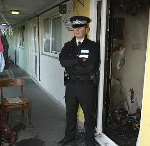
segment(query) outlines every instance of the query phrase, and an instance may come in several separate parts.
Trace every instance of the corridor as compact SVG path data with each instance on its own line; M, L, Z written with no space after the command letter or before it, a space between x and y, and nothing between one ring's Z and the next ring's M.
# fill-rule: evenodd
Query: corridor
M55 100L36 84L30 79L26 79L26 83L24 94L25 92L25 97L27 97L31 100L32 104L32 112L31 119L32 125L27 126L25 130L23 130L19 133L19 137L18 141L20 141L22 139L27 139L36 137L43 141L44 141L46 146L56 146L57 141L63 137L64 131L65 119L64 110ZM21 146L23 145L18 145Z
M86 0L21 0L0 0L0 42L1 46L0 53L0 80L10 78L25 79L24 96L30 100L32 104L31 119L31 124L27 124L26 122L21 120L20 112L12 112L9 123L12 127L17 125L19 130L16 146L58 146L57 142L63 138L65 130L65 99L64 101L65 91L64 78L65 68L61 66L59 56L65 43L70 41L74 35L71 20L72 16L85 16L91 19L87 37L98 44L100 54L99 57L100 62L99 67L100 73L99 77L97 118L96 135L97 142L103 146L149 146L150 116L150 105L149 90L150 82L149 78L150 58L150 0ZM84 115L82 109L79 107L78 118L80 127L76 143L67 146L84 146L84 131L83 127ZM91 52L83 47L81 52ZM6 95L13 95L12 91L8 90ZM74 56L78 59L79 55Z
M0 75L0 79L8 77L6 76L13 78L24 78L25 80L24 96L30 99L32 103L32 105L31 124L26 126L24 130L19 131L18 136L18 146L23 146L26 144L21 141L25 139L27 140L26 145L27 146L32 144L27 144L28 140L27 139L39 139L45 143L45 146L56 146L57 141L63 137L65 121L64 108L59 104L49 95L42 89L23 71L19 68L17 67L13 67L12 69L6 70L2 73ZM19 118L15 118L16 114L14 112L12 120L15 126L16 124L21 122ZM9 92L9 95L14 94Z
M14 66L5 71L4 69L4 73L0 73L0 79L11 78L21 78L25 79L24 96L25 97L29 98L32 104L31 115L31 124L28 124L21 120L19 113L15 112L11 113L11 122L10 124L12 127L17 125L18 126L20 125L19 129L17 142L16 146L57 146L57 142L64 136L65 122L65 114L64 107L57 101L47 93L36 83L29 77L30 76L18 67ZM81 138L79 139L78 139L74 146L80 146L84 145L83 138L80 134ZM5 95L10 96L18 94L19 93L12 93L15 91L7 90L6 89L7 94ZM72 144L67 146L72 146L73 144L72 142ZM25 128L22 127L25 126Z

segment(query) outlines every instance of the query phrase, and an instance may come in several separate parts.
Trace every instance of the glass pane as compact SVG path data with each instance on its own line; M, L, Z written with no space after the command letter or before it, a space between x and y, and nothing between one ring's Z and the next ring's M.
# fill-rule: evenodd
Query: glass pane
M56 17L58 18L53 18L52 21L52 52L60 52L61 46L61 36L62 32L61 34L62 29L61 24L61 17Z
M36 31L36 26L33 27L34 35L34 51L37 52L36 37L36 34L37 36Z
M44 47L44 52L50 52L50 25L48 17L46 20L45 18L43 22L44 24L44 33L43 35L44 39L43 37Z
M21 26L20 31L20 46L22 46L23 48L24 44L24 36L25 30L25 26L23 26L25 25Z

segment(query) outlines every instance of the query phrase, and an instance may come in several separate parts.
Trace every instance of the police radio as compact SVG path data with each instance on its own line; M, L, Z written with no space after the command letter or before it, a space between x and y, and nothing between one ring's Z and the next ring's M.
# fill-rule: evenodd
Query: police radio
M68 73L67 73L65 69L64 74L64 85L66 85L70 79L70 77Z

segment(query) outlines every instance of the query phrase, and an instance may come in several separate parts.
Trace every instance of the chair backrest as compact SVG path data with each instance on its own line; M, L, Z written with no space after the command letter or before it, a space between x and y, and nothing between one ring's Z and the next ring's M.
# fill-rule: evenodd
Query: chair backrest
M1 100L3 97L3 88L8 87L20 87L21 89L21 93L23 96L23 91L24 83L25 83L24 79L3 79L5 80L0 80L0 84L1 96Z

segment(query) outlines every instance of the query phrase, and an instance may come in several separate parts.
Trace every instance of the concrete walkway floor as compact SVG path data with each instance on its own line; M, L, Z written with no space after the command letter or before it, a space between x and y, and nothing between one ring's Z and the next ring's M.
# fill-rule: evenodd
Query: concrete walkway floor
M31 100L32 104L32 112L31 119L32 125L29 125L24 131L20 132L19 137L19 139L22 139L36 137L44 141L46 146L55 146L57 145L57 141L62 138L64 134L65 120L65 112L62 106L59 104L51 97L47 94L37 85L30 79L26 79L27 84L24 91L25 93L25 97L27 97Z
M45 144L44 146L57 146L57 142L64 136L65 120L65 109L56 101L42 89L31 79L23 71L16 67L16 68L11 69L7 70L2 74L1 73L0 79L3 79L8 77L11 78L25 78L24 96L30 99L32 103L32 106L31 125L26 125L25 129L20 130L18 133L18 138L17 142L18 142L22 143L19 141L26 139L38 139L42 140ZM23 123L25 121L21 121L19 114L15 112L11 114L11 124L14 125L21 122ZM12 89L10 89L9 88L6 94L7 96L15 94L10 90ZM25 146L18 143L18 145L16 146ZM31 145L34 146L39 146L37 145ZM26 146L28 146L27 143ZM38 145L41 146L43 145Z
M32 103L32 105L31 124L26 124L25 128L23 127L24 128L18 127L22 130L19 130L18 134L18 138L16 146L58 146L57 142L63 138L64 137L65 123L65 108L53 98L49 95L40 87L22 70L15 66L14 67L7 70L2 74L0 74L0 79L7 78L7 77L12 78L25 78L24 97L25 97L29 98ZM11 123L9 123L13 126L17 124L21 126L20 122L21 123L25 123L21 118L21 117L20 113L15 112L11 114ZM84 141L84 137L83 133L78 133L77 136L78 141L68 144L68 146L85 146ZM14 95L16 96L16 92L15 94L13 90L8 89L6 94L8 97Z

